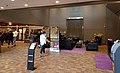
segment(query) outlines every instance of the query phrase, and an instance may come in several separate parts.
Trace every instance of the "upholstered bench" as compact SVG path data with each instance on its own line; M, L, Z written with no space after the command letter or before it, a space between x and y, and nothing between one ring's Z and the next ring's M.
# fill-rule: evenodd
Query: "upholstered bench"
M86 50L89 51L98 51L98 44L96 43L88 43L86 46Z

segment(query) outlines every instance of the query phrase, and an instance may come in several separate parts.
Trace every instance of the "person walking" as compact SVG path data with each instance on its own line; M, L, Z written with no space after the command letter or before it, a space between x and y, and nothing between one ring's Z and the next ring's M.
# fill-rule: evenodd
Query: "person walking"
M44 56L45 52L46 39L46 33L47 32L43 31L40 36L40 47L41 45L40 49L41 47L40 52L40 57Z
M15 30L13 33L13 46L16 46L16 38L18 34L17 30L16 32Z

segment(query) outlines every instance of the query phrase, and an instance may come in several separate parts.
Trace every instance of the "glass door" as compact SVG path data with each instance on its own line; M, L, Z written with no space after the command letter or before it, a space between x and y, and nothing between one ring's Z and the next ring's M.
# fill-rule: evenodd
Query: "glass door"
M23 28L19 28L18 30L19 32L18 36L18 40L21 40L22 42L23 38Z

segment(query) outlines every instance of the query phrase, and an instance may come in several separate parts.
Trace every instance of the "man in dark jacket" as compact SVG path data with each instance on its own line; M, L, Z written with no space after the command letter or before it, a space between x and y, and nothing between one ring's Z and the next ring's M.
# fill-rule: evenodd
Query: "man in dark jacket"
M9 31L7 37L8 35L8 49L10 45L10 41L11 42L13 47L13 34L11 30L10 33Z

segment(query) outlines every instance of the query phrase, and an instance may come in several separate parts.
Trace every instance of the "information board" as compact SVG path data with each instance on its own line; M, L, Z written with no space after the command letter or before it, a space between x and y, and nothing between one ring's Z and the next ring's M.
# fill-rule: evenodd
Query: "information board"
M32 43L29 48L28 50L28 54L27 67L28 70L34 70L34 57L36 45L36 43Z
M50 42L51 40L50 45L50 51L59 52L59 28L57 27L51 27L50 30Z

